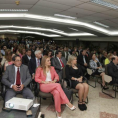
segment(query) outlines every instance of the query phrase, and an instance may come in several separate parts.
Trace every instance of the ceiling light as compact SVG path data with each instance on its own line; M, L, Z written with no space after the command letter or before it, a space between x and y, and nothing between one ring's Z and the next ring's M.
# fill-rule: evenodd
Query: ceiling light
M11 12L15 11L20 12L18 11L23 11L24 12L29 10L27 9L0 9L0 11L6 11L4 12L8 11Z
M59 32L64 32L64 31L56 29L52 29Z
M62 17L72 19L77 19L77 17L68 16L60 14L54 14L54 16Z
M4 33L8 32L12 33L10 32L16 33L20 33L33 34L45 36L50 37L62 37L60 35L50 34L50 35L39 32L28 31L18 30L0 30L0 32L3 32L1 33L6 32Z
M78 29L72 28L68 28L75 31L80 31Z
M106 25L95 21L94 23L101 26L108 28L110 27Z
M87 34L83 33L75 33L77 34L73 33L67 33L63 31L56 29L46 29L48 28L44 29L46 28L35 27L31 27L27 26L28 27L19 26L15 26L11 25L13 26L0 26L0 29L7 28L13 28L20 29L24 29L28 30L26 29L33 30L46 31L60 34L66 36L73 37L71 36L88 36L86 35L90 36L96 36L94 34L88 33ZM85 34L85 35L84 35L84 34Z
M114 4L112 4L108 2L101 0L91 0L91 2L105 6L110 8L117 9L118 9L118 6Z
M93 30L98 32L102 32L100 33L110 36L114 31L109 30L102 27L98 26L88 23L77 20L68 19L64 19L53 17L39 15L27 14L19 13L21 14L10 13L12 14L8 13L10 14L6 13L8 14L0 14L0 20L8 20L8 18L12 19L13 20L17 19L26 20L40 21L47 22L60 23L58 24L72 25L78 27L76 26L82 27ZM61 32L57 32L59 33L63 34L61 33L66 34L62 32ZM51 30L51 31L56 32L58 31ZM116 36L115 33L114 36Z

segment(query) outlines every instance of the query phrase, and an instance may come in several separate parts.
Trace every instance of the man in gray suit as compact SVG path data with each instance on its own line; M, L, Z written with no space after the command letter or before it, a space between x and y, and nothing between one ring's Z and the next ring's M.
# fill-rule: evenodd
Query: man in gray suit
M14 63L13 65L7 66L6 70L2 78L2 83L7 86L7 89L5 97L5 102L16 96L18 94L22 94L24 98L29 99L34 99L34 96L30 89L27 87L29 83L30 83L32 79L27 66L23 65L22 62L21 57L19 55L15 55L12 59Z
M52 57L51 63L52 67L53 65L56 71L59 76L60 82L62 81L63 69L65 67L66 63L66 59L63 57L62 56L62 52L60 51L56 51L55 55L57 56L53 58Z

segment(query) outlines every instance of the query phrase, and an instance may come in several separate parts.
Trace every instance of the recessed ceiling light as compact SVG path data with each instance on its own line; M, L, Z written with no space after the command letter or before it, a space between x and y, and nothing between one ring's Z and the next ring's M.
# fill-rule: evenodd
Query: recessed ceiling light
M58 14L54 14L54 16L62 17L72 19L77 19L77 17L68 16L66 15Z
M80 31L78 29L72 28L68 28L75 31Z
M52 29L59 32L64 32L64 31L56 29Z
M29 10L27 9L0 9L0 11L4 11L4 12L8 11L11 12L15 11L20 12L18 11L23 11L24 12Z
M75 33L77 34L73 33L67 33L63 31L56 29L49 29L45 28L35 27L25 26L27 27L19 26L0 26L0 29L7 28L11 28L20 29L27 29L25 30L29 29L27 30L33 30L46 31L60 34L61 35L72 37L73 36L96 36L94 34L88 33ZM1 31L2 30L0 30L0 31Z
M50 37L62 37L60 35L52 34L47 34L39 32L28 31L18 30L0 30L1 33L5 32L5 33L9 32L12 33L10 32L15 33L20 33L33 34L45 36Z
M108 28L110 27L106 25L95 21L94 23L101 26Z
M110 8L117 9L118 9L118 6L114 4L112 4L108 2L101 0L91 0L91 2L105 6Z

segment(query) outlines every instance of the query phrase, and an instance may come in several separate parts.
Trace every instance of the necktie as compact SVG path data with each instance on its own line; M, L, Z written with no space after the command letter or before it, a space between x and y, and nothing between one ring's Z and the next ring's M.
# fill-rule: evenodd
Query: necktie
M16 79L16 84L17 86L21 85L20 76L19 68L18 67Z
M40 62L39 58L37 62L38 66L40 66Z
M62 61L61 62L61 58L60 61L63 68L64 66L64 65Z

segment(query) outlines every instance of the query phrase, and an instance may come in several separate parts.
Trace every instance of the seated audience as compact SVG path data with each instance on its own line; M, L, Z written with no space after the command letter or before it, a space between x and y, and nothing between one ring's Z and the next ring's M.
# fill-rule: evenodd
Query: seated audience
M79 109L83 111L83 110L87 110L87 106L85 104L86 99L88 95L89 88L88 84L84 83L83 80L83 76L80 66L77 65L77 57L70 55L68 59L68 61L65 69L66 75L66 79L70 79L72 84L71 87L78 90L78 94L79 98L78 105Z
M35 58L30 59L28 66L29 68L30 73L32 77L33 80L35 77L35 72L36 68L40 66L41 62L42 54L40 50L36 50L35 53Z
M5 55L5 50L8 48L5 46L4 45L1 51L1 53L4 57Z
M108 64L107 69L108 75L112 77L112 81L111 84L117 83L118 85L118 57L117 56L113 56L111 60L110 64Z
M103 51L103 54L101 58L101 63L104 64L105 60L107 57L107 52L105 51Z
M5 52L5 58L6 60L4 64L4 72L6 69L6 67L13 64L12 57L16 55L13 53L12 54L10 49L7 49Z
M69 101L61 87L62 86L58 83L55 82L59 81L59 77L54 68L54 67L51 66L51 62L49 57L48 56L44 56L42 59L41 64L41 66L37 68L35 76L35 81L39 83L40 85L40 89L42 92L49 93L53 94L55 104L55 108L57 113L57 117L60 118L61 118L61 104L65 104L72 110L76 109L75 106L72 105Z
M30 99L34 99L34 96L30 89L27 87L28 85L31 81L31 77L27 66L23 65L22 66L22 61L20 56L19 55L15 55L12 59L12 61L15 63L9 66L7 66L6 70L2 78L2 83L8 87L7 90L5 97L5 102L6 102L17 95L18 94L22 94L24 98Z
M52 57L51 62L52 66L54 67L56 71L59 76L59 80L60 79L59 81L61 82L63 73L63 68L64 68L66 64L66 60L63 56L62 58L62 55L61 51L56 51L55 55L57 56L53 58Z
M28 67L29 62L32 57L31 56L31 50L29 49L26 50L26 55L22 57L22 64L27 65Z
M112 53L108 53L107 58L105 60L105 65L109 64L111 61L111 59L113 55Z
M81 65L82 71L84 75L87 71L86 68L87 70L88 65L89 61L88 63L88 58L86 54L86 49L82 50L81 51L81 52L79 56L77 58L77 63Z
M100 75L102 78L102 82L101 87L102 85L103 89L107 89L109 88L105 85L104 76L105 73L103 72L101 72L102 66L95 54L96 53L92 53L90 59L91 57L90 63L90 67L93 71L92 75L94 76L95 75Z

